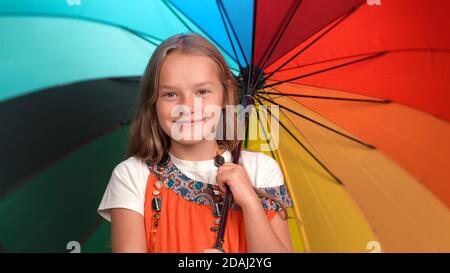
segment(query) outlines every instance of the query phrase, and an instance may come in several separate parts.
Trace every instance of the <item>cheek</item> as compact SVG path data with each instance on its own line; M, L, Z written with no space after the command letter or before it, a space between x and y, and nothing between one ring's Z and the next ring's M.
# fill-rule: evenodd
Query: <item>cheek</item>
M221 92L214 92L203 100L203 111L204 113L207 118L211 118L217 122L218 120L219 114L223 105L223 96Z
M220 92L215 92L217 93L213 93L210 97L209 95L204 101L204 105L217 105L218 107L222 107L223 103L223 94Z
M171 112L172 106L166 102L159 100L156 103L156 109L159 123L163 130L166 130L169 125L170 127L171 117Z

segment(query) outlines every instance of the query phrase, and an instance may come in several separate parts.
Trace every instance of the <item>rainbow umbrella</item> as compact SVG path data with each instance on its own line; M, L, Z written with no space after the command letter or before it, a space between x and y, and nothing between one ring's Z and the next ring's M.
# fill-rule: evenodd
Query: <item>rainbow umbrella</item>
M2 162L0 192L0 243L4 251L70 251L70 241L80 242L82 252L109 251L109 225L98 217L95 212L113 167L123 159L127 127L136 106L138 80L152 51L162 40L176 33L197 32L205 36L220 49L238 79L241 98L245 97L260 110L266 104L268 115L250 112L247 129L261 127L266 138L251 139L247 133L243 148L256 150L279 143L266 152L277 159L285 175L285 182L295 202L289 215L302 219L301 223L289 219L292 241L297 252L347 252L450 251L450 192L447 154L450 150L449 105L449 82L445 77L450 69L450 39L445 35L450 23L445 13L450 7L447 0L424 1L416 0L378 1L344 0L340 1L312 0L278 2L269 0L222 1L135 1L132 5L123 1L53 0L44 4L33 1L4 1L0 3L1 71L0 117L5 125L1 135ZM272 130L266 124L279 124L279 130Z

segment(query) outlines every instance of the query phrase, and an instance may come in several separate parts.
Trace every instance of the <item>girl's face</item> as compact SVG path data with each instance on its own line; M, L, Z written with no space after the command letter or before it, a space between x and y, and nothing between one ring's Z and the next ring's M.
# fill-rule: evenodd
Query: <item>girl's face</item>
M198 143L205 139L205 132L209 132L212 136L219 121L219 116L218 112L222 107L223 103L223 88L218 76L219 70L217 64L207 56L192 55L177 53L170 53L165 59L161 67L158 92L158 96L156 104L158 121L163 131L173 139L171 140L187 145Z

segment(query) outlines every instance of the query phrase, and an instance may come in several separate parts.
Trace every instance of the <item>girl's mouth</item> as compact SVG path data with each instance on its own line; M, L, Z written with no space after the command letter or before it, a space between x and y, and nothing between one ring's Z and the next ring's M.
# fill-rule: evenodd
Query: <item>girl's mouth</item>
M193 125L198 124L203 122L208 118L205 118L201 119L195 119L183 120L179 120L175 121L175 123L186 126L187 125Z

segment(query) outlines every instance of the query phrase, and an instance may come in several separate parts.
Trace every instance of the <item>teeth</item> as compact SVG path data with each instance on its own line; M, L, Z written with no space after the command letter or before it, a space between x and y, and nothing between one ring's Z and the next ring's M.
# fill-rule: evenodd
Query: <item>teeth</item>
M175 122L182 123L186 123L195 122L202 121L205 119L200 119L202 120L179 120Z

